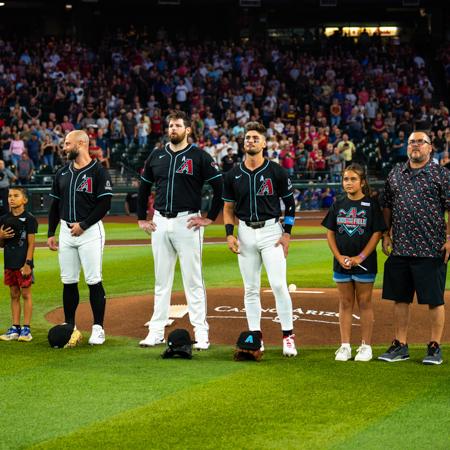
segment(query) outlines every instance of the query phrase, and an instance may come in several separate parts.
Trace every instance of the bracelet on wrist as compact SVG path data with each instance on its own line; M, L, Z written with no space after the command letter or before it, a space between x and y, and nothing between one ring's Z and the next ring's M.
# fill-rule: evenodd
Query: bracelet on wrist
M225 227L226 232L226 236L228 236L233 235L234 231L234 225L232 224L226 224Z
M362 252L358 255L362 260L363 261L365 260L367 256Z

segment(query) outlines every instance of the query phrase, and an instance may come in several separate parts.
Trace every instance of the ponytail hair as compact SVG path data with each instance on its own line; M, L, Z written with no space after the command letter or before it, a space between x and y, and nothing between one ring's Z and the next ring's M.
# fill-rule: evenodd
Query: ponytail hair
M371 189L369 184L365 170L360 164L356 163L352 163L343 170L342 175L344 175L344 173L348 171L352 171L356 173L360 178L362 186L362 191L364 195L370 197L371 193Z

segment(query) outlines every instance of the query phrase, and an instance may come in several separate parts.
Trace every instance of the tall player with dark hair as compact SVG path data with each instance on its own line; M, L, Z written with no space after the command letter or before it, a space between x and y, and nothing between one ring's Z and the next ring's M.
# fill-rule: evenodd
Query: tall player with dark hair
M244 302L249 329L261 333L261 316L260 281L262 264L264 264L275 298L277 313L280 320L283 336L283 355L296 357L297 353L294 340L292 303L286 280L286 263L291 231L295 218L295 205L291 182L285 169L263 157L263 151L266 146L265 127L257 122L250 122L246 124L244 143L245 161L227 172L224 178L224 219L229 249L238 255L238 261L245 288ZM285 205L284 227L280 223L280 197ZM238 239L233 235L236 216L239 220Z
M89 289L89 297L94 319L89 345L102 345L105 340L103 325L105 310L105 293L102 283L102 261L105 238L104 228L101 220L111 207L112 187L109 172L96 160L92 160L89 154L89 138L85 132L77 130L69 133L65 138L64 149L69 162L56 173L51 193L53 200L49 212L48 247L55 252L58 248L55 236L55 232L59 222L61 223L59 237L59 260L63 290L63 304L66 323L75 325L75 315L79 300L78 284L81 266L83 268L84 276ZM73 333L69 346L75 346L81 339L81 333Z
M203 350L209 349L208 325L206 319L206 295L202 273L202 251L204 227L212 223L216 218L222 208L222 176L211 156L187 141L191 130L190 123L185 113L177 111L167 117L169 142L164 148L153 151L145 164L138 196L138 223L140 228L152 235L152 247L155 271L154 310L149 326L149 332L146 338L139 343L144 348L164 343L164 329L169 318L170 299L177 256L179 258L190 321L194 328L195 340L194 349ZM212 207L205 218L200 215L202 195L202 187L206 181L213 187ZM155 212L152 220L147 220L146 213L147 203L152 184L155 184L156 194L154 205Z

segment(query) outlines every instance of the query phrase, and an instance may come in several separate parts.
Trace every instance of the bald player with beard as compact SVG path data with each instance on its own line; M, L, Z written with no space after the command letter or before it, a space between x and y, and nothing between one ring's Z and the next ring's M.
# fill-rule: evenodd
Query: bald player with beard
M89 137L84 131L77 130L71 132L66 136L63 149L68 159L68 163L56 172L50 196L53 200L49 210L48 247L53 251L58 251L59 261L63 286L63 302L65 322L75 326L75 316L79 301L78 285L81 266L83 269L84 277L89 289L89 297L94 319L89 345L102 345L106 339L103 327L106 300L102 280L102 264L105 235L102 219L111 208L112 188L111 180L108 172L96 159L92 160L89 154ZM76 346L83 336L78 332L74 332L68 346ZM60 222L59 248L54 234Z

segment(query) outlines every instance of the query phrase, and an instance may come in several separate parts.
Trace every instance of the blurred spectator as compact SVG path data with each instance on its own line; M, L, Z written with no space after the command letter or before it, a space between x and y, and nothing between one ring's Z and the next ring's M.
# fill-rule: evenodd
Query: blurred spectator
M18 180L19 184L24 185L30 184L32 177L34 173L34 166L33 162L29 157L25 150L21 155L20 159L17 164L16 169L16 176Z
M136 120L133 116L133 113L130 111L128 111L123 119L123 126L122 128L124 143L127 146L134 143L137 136L137 124Z
M0 216L7 213L9 211L8 200L8 190L11 185L16 179L15 175L7 168L5 166L5 162L2 160L0 160Z
M10 155L13 165L17 167L18 163L21 159L21 156L26 150L24 142L20 137L19 133L16 133L11 141L9 149Z
M238 159L236 154L233 153L233 149L231 147L227 147L227 154L221 158L221 167L223 172L226 172L232 169L236 164Z
M144 147L146 146L148 141L148 137L150 133L150 122L147 116L142 115L139 122L137 126L137 130L138 142L139 147Z
M344 158L345 164L346 167L352 163L353 157L354 154L356 150L355 146L353 142L349 140L349 136L346 132L342 136L342 141L340 141L337 145L337 147L342 154Z
M339 148L335 147L333 154L327 157L328 163L330 169L331 181L341 183L341 175L343 171L345 162L344 155L340 152Z
M45 134L44 141L41 146L41 155L43 163L47 166L51 168L53 168L54 167L55 155L57 151L57 146L53 143L49 134Z
M31 139L27 141L26 146L29 157L33 162L35 169L38 170L40 166L41 144L39 140L39 136L37 132L32 132L31 135Z

